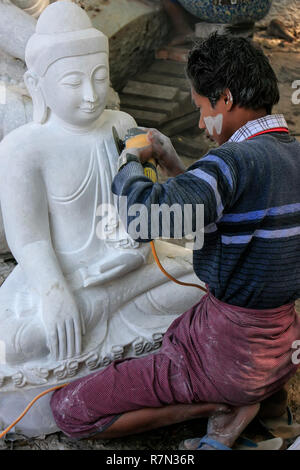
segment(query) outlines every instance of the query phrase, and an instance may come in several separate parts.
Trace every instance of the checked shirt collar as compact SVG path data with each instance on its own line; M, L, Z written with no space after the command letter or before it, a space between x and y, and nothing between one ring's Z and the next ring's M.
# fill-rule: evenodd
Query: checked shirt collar
M250 121L236 131L228 141L229 142L241 142L258 133L261 132L273 129L285 128L288 129L287 122L282 114L276 114L272 115L268 115L264 117L251 121Z

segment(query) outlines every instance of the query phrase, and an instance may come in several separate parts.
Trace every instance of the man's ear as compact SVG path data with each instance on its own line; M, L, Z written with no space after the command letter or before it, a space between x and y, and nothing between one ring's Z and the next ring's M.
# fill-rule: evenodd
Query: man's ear
M31 71L27 71L24 75L24 81L32 99L33 103L33 121L37 123L43 124L47 119L47 108L46 104L40 84L40 79L35 73Z
M231 92L229 88L225 89L222 95L222 99L224 100L225 106L226 111L231 111L232 108L234 103L233 102L233 97Z

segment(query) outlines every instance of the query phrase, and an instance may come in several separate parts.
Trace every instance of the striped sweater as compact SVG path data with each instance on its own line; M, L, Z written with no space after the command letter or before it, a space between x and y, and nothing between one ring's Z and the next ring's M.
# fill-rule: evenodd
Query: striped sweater
M193 209L199 204L204 204L204 216L205 234L203 248L193 250L193 260L194 270L198 277L207 284L212 294L218 299L229 304L256 309L274 308L291 302L300 297L300 143L288 134L276 132L255 136L251 140L229 141L189 167L185 173L169 180L163 184L153 183L143 175L143 168L138 162L129 162L115 177L112 187L113 192L118 195L127 196L128 208L137 203L145 205L151 214L151 204L192 204ZM151 239L143 238L144 242Z

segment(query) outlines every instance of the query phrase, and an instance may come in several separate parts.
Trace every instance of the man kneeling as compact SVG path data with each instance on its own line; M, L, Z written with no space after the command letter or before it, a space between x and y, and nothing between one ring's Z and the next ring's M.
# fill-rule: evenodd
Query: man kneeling
M51 404L56 423L69 436L81 438L94 436L102 439L123 436L204 416L209 417L206 439L186 441L184 446L189 449L231 448L239 435L259 411L260 403L279 392L299 367L292 362L293 343L300 338L300 322L293 304L300 295L300 194L300 145L289 133L285 119L282 115L272 115L272 108L279 100L277 80L267 58L246 39L214 35L193 48L188 59L187 72L191 85L192 98L200 111L199 126L221 145L186 170L167 137L154 130L148 132L150 145L142 150L131 150L136 156L123 165L113 182L112 191L119 196L127 196L128 208L137 203L144 204L150 214L152 204L192 204L194 219L197 205L204 204L205 239L203 249L194 249L194 272L208 287L208 292L199 303L174 321L165 335L162 347L157 353L142 358L117 361L105 369L78 380L54 393ZM153 183L145 177L141 163L153 156L170 177L165 184Z

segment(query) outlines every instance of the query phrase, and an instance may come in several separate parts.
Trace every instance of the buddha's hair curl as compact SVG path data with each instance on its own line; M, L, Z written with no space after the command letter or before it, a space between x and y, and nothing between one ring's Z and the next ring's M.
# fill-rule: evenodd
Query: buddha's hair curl
M234 105L255 110L266 109L267 113L271 114L273 106L278 103L280 97L277 78L267 58L261 49L257 47L248 39L215 33L206 39L196 43L189 54L186 73L194 90L200 95L209 98L213 108L227 87L232 93Z

